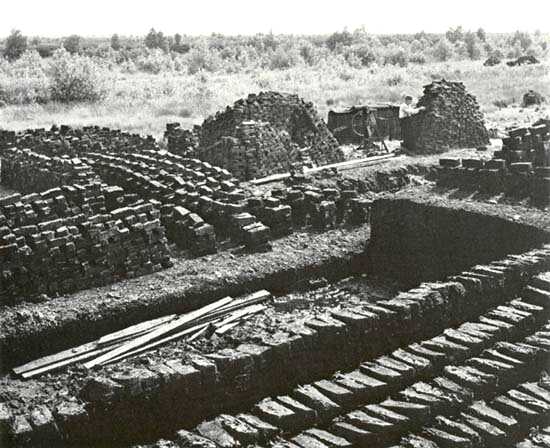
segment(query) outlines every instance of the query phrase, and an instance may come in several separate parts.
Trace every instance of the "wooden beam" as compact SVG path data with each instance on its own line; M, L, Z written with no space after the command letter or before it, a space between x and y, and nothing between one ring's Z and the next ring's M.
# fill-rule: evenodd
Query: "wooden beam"
M215 330L216 335L220 336L224 334L228 331L233 328L239 324L239 321L235 322L229 323Z
M104 363L123 354L131 351L154 340L155 339L179 328L233 301L234 299L230 297L226 297L194 311L188 313L170 322L163 324L152 331L138 337L84 364L87 369Z
M166 337L142 346L136 349L132 350L110 359L102 363L101 365L104 365L119 361L128 357L137 355L143 352L147 351L164 344L187 335L203 331L211 325L211 322L198 325L196 325Z
M50 355L40 358L14 368L12 370L16 375L20 375L24 372L33 370L68 359L83 355L84 354L96 350L98 347L97 340L92 342L75 347Z
M20 376L25 379L28 379L39 375L45 373L82 361L88 359L92 358L113 349L113 346L106 346L94 350L80 354L80 355L69 358L32 370L23 372Z
M223 320L215 325L216 328L218 328L234 321L240 319L245 316L258 313L266 309L266 306L261 304L255 304L237 311L233 313Z
M158 318L139 323L135 325L128 327L116 332L111 333L101 337L98 341L98 344L101 345L109 344L135 335L150 330L155 327L172 320L176 318L176 314L170 314L172 315L163 316Z
M313 173L335 168L341 170L349 169L361 166L368 166L377 164L387 159L396 157L396 154L391 153L378 156L369 157L358 159L350 160L312 168L304 168L304 174L307 175ZM279 173L262 178L250 180L250 183L254 185L260 185L283 180L291 177L291 173Z

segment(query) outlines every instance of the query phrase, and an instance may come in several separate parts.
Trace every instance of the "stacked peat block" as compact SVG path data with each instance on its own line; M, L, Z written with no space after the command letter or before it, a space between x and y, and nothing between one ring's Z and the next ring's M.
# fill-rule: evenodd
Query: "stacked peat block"
M46 190L63 185L78 184L83 184L99 180L89 165L82 162L79 158L57 157L51 157L26 149L11 148L2 150L0 157L1 165L0 177L2 184L21 192L26 193Z
M247 212L238 213L231 216L231 231L234 236L234 240L244 244L247 248L255 250L266 250L271 248L270 239L271 241L271 229L263 223L258 221L255 216Z
M177 244L179 248L188 249L195 255L204 255L216 252L216 236L213 226L205 222L200 216L181 206L175 206L172 204L166 204L161 207L161 213L162 221L166 229L167 235L169 239Z
M306 183L290 181L287 188L273 189L270 196L249 198L248 203L248 211L259 218L264 223L270 226L273 234L278 235L288 234L294 229L309 227L322 232L344 224L359 225L369 222L372 200L359 197L356 190L348 186L342 186L345 188L327 188L321 189Z
M287 148L289 143L288 134L285 142L283 131L277 131L267 122L244 121L235 128L235 137L229 136L221 137L217 142L201 151L201 157L216 165L225 167L239 179L250 179L263 177L275 173L287 171L290 167L291 160Z
M530 90L524 94L522 100L522 104L525 108L526 107L533 105L541 105L544 101L545 103L545 98L539 93L535 91L531 90Z
M540 120L530 127L520 127L512 129L508 131L508 136L502 139L502 149L499 151L495 151L493 157L496 159L501 159L505 161L507 165L519 162L530 162L535 166L550 166L550 121L546 120Z
M308 147L308 156L318 165L342 161L344 156L339 148L338 143L314 108L312 103L307 103L296 95L262 91L259 95L251 94L245 99L238 100L233 106L206 119L200 129L199 146L195 152L199 158L233 170L237 169L239 179L249 179L260 175L289 170L290 163L302 161L300 148ZM215 155L216 151L222 152L221 156Z
M16 194L0 199L0 211L6 219L9 226L14 227L33 225L46 221L72 216L82 213L86 216L97 214L106 213L107 209L102 185L98 183L93 184L64 186L55 188L38 193L33 193L23 196Z
M200 127L195 125L192 130L182 129L180 123L167 123L164 137L167 142L167 146L169 151L175 154L186 156L193 155L199 144L199 137Z
M442 80L424 86L424 94L418 102L418 106L427 108L412 118L412 130L414 135L411 142L406 142L407 148L413 152L420 153L434 153L443 152L451 148L476 148L486 146L489 142L488 132L485 127L483 116L475 97L467 92L462 82L450 82Z
M478 159L462 159L444 158L440 159L440 167L438 179L438 185L448 188L457 188L491 194L503 194L519 199L529 197L536 206L544 206L550 203L550 142L549 123L541 122L529 128L519 128L509 131L509 136L504 138L502 150L495 151L493 159L485 161Z
M12 303L17 300L45 293L50 295L72 292L80 289L107 284L122 278L146 274L171 265L163 228L160 223L158 211L151 204L122 208L105 213L98 194L92 202L84 200L79 206L69 206L74 197L69 199L64 195L52 190L48 195L30 195L23 197L16 195L3 199L0 204L0 295L3 303ZM79 188L69 186L59 190L70 193ZM92 195L96 186L90 186ZM84 195L85 200L92 197ZM98 209L103 212L95 214Z

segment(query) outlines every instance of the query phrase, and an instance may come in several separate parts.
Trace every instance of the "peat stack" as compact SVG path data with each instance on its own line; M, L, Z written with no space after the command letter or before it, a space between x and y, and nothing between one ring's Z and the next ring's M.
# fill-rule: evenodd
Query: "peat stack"
M263 177L275 173L287 171L291 163L296 161L299 153L298 149L292 150L293 145L288 134L284 131L277 130L267 122L245 121L235 127L234 136L222 136L215 143L200 150L200 158L214 165L225 167L236 177L240 179L250 179Z
M274 92L260 92L239 100L225 110L207 118L200 129L198 147L195 155L201 159L229 169L236 168L235 175L241 179L249 179L260 176L289 170L290 163L300 161L298 148L308 148L308 155L315 164L321 165L343 161L344 157L336 140L324 122L319 116L312 103L305 101L297 95ZM215 156L214 147L227 152L223 156ZM236 146L236 150L226 151L227 146ZM235 139L229 144L227 138Z
M488 132L485 127L483 115L475 97L467 92L463 83L459 82L450 82L443 79L424 86L424 94L417 104L427 109L414 117L415 142L406 146L412 151L418 153L436 153L443 152L451 148L475 148L489 144Z

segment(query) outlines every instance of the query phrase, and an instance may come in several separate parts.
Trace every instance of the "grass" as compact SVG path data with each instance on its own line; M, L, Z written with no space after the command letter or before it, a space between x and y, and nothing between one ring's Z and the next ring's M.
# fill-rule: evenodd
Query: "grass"
M518 108L510 107L499 110L496 104L520 105L523 94L529 89L537 90L550 101L550 65L548 61L538 65L515 67L504 66L484 67L481 61L454 61L404 67L388 66L354 69L347 66L328 65L317 68L293 68L286 70L254 71L232 74L203 74L189 75L174 73L148 74L140 73L132 74L114 73L109 82L107 98L96 103L8 105L0 109L0 122L5 129L22 129L49 126L62 123L77 126L95 124L162 137L167 122L178 121L186 127L201 123L204 118L252 92L264 90L276 90L295 93L315 103L321 115L325 117L329 109L369 102L399 102L405 93L420 97L423 85L440 78L464 82L468 90L477 97L482 109L493 122L507 119Z

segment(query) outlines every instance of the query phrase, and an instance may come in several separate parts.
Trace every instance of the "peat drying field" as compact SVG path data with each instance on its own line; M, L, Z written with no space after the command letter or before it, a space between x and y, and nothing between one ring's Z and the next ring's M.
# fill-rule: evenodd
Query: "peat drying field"
M550 170L550 123L541 119L528 127L507 129L504 138L490 139L476 101L460 84L441 80L427 86L419 103L427 109L414 120L415 144L406 152L380 152L371 157L341 145L311 104L294 95L268 91L242 99L190 130L169 122L164 140L96 126L0 131L0 442L1 446L60 447L276 447L285 448L382 447L542 447L550 444Z

